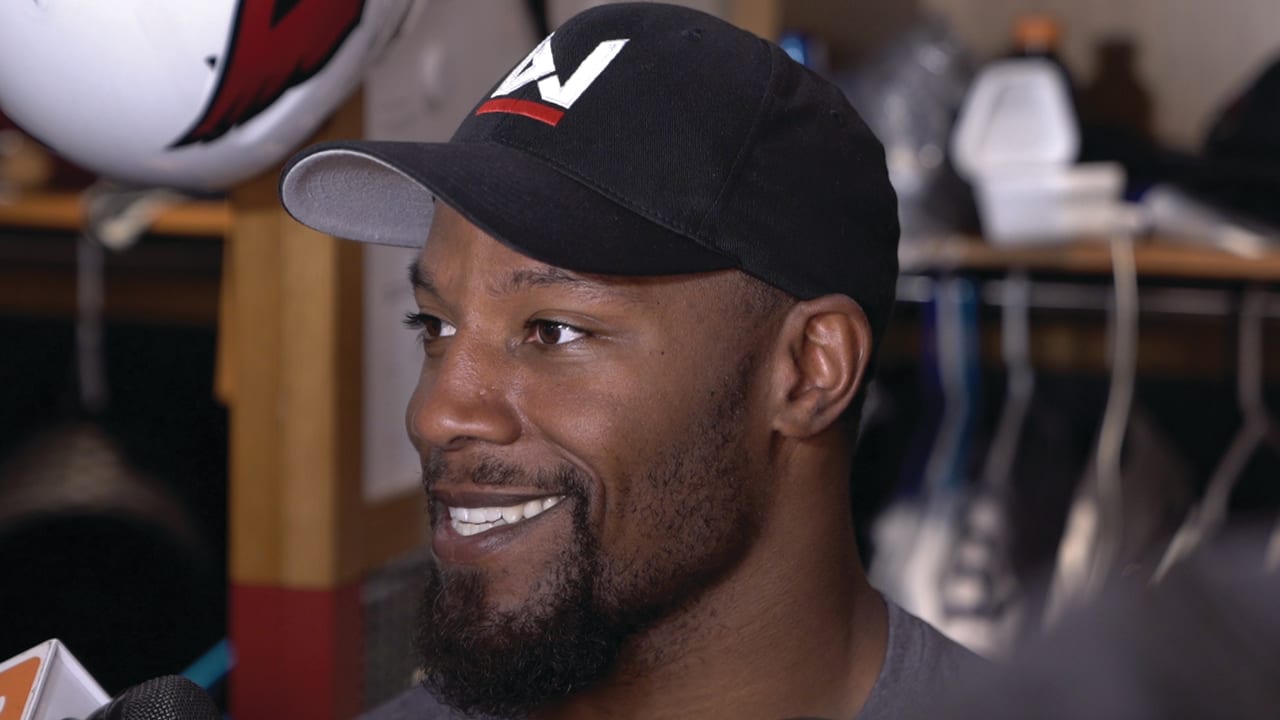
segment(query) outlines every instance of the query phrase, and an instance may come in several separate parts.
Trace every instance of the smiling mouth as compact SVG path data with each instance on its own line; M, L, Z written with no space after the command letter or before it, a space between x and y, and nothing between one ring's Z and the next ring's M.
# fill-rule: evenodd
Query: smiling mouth
M451 528L460 536L467 537L477 535L501 527L519 524L543 513L564 500L566 496L559 495L535 499L509 506L471 507L462 507L446 506L450 521Z

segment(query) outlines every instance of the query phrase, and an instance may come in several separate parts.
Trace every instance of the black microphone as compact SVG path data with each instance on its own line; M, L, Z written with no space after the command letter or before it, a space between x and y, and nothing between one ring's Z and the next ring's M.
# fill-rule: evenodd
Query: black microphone
M220 720L221 716L216 704L199 686L182 676L170 675L152 679L129 688L105 705L94 711L84 720Z

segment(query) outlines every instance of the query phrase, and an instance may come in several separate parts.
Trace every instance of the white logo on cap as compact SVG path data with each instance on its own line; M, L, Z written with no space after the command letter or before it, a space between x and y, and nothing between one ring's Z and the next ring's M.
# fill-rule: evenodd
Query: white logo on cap
M554 32L546 38L521 62L517 65L492 94L491 98L502 98L536 81L540 99L566 109L570 108L601 74L627 43L629 39L619 39L602 42L583 60L575 71L562 83L556 71L551 44ZM511 99L501 100L492 99L479 107L475 113L502 112L520 114L540 120L554 126L563 114L562 110L527 101Z

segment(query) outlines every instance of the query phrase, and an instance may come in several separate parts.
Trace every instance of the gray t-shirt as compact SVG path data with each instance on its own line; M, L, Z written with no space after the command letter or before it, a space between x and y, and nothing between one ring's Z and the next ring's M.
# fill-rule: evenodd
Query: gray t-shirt
M888 606L889 629L886 656L881 672L868 699L856 720L883 720L922 717L930 702L943 694L968 667L981 663L977 656L944 636L928 624L890 602ZM363 720L467 720L467 716L440 704L424 688L416 687L363 716Z

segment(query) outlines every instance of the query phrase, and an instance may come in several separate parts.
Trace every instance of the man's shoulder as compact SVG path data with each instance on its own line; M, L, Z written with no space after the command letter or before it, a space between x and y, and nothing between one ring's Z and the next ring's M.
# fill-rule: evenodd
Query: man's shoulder
M441 704L423 687L418 686L401 694L363 715L360 720L466 720L467 716L460 714L455 710Z
M927 623L888 601L889 635L884 665L874 687L857 720L880 720L884 718L915 717L940 696L950 691L960 677L984 666L986 661L947 637Z

